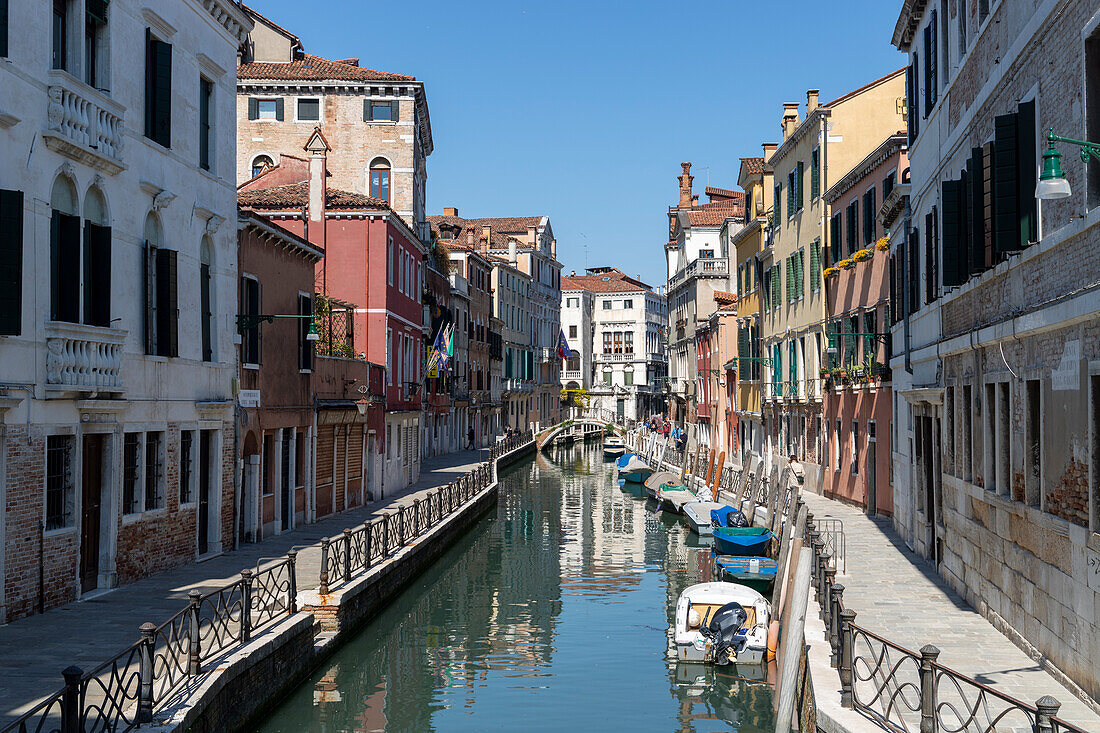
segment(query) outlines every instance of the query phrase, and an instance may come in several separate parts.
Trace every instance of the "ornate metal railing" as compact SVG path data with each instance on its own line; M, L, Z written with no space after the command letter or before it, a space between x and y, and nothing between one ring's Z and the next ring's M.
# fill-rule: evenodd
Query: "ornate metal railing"
M228 650L248 643L253 632L297 611L295 574L296 550L255 573L247 568L235 582L206 594L191 590L188 605L159 626L147 622L140 627L141 639L87 673L74 665L63 671L65 686L5 728L0 733L72 733L88 731L119 733L153 720L153 709L184 687L187 681L203 673L209 662Z
M839 671L842 705L865 713L888 730L903 733L996 733L1003 731L1031 731L1035 733L1086 733L1083 729L1056 717L1060 703L1052 696L1043 696L1031 704L1008 695L939 663L940 650L930 644L916 651L905 648L855 623L856 612L843 604L843 584L835 581L837 569L835 562L837 528L807 512L805 543L812 552L812 580L821 609L820 614L825 626L825 640L830 644L830 664Z
M490 460L443 487L430 491L427 495L358 527L346 529L339 535L321 540L321 563L318 592L327 595L334 584L350 580L356 573L364 572L395 553L411 541L432 529L441 521L470 501L495 482L495 460L532 442L534 434L529 430L521 434L512 436L493 445L490 454Z

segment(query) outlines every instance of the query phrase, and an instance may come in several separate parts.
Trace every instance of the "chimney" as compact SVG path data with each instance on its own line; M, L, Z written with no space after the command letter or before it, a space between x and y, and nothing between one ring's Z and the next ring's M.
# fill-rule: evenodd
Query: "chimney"
M811 89L807 91L807 115L811 114L819 105L819 89Z
M517 261L517 243L515 239L511 238L508 243L508 257L509 261L512 265L516 265Z
M484 241L481 244L481 248L482 254L486 257L488 257L490 248L491 238L491 226L482 226L482 236Z
M325 206L327 197L327 154L329 147L319 127L316 127L304 147L309 154L308 205L308 216L310 222L323 222Z
M679 178L680 188L679 207L690 207L692 204L692 184L693 178L690 174L691 162L681 162L682 172Z
M537 225L529 225L527 228L527 241L533 248L537 243Z
M778 146L774 143L762 143L763 152L763 156L766 163L775 152Z
M476 245L474 233L472 229L467 229L466 233L467 245L472 248Z
M698 206L699 202L699 197L697 194L693 194L691 200L691 204L694 208L694 206Z
M798 103L784 103L783 107L784 109L782 124L783 137L784 142L799 124L798 113Z
M458 209L451 207L444 207L444 216L458 217Z

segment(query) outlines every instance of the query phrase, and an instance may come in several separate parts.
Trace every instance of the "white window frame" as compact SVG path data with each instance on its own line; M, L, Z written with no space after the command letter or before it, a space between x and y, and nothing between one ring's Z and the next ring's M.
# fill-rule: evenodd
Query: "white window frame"
M303 95L293 97L294 101L294 122L318 125L322 124L324 120L323 101L323 97L315 95ZM318 118L315 120L304 120L299 117L299 105L302 100L309 101L318 101Z

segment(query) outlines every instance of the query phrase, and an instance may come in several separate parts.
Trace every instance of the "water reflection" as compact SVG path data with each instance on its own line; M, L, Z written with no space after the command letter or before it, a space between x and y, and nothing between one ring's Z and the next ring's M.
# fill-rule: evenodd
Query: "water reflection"
M711 579L710 548L673 517L657 511L638 486L621 486L598 446L576 446L520 464L504 472L498 508L467 535L256 728L261 731L350 731L581 730L629 727L636 731L771 731L771 693L759 670L709 668L670 662L668 624L680 592L689 585Z

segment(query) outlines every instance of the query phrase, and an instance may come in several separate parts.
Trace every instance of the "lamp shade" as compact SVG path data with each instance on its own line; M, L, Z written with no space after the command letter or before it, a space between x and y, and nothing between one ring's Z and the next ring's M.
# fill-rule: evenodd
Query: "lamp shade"
M319 340L319 335L317 331L315 321L311 321L308 330L306 334L306 341L314 342Z
M1064 178L1052 178L1044 180L1040 180L1036 186L1035 197L1041 200L1055 200L1065 198L1071 196L1071 188L1069 182Z

